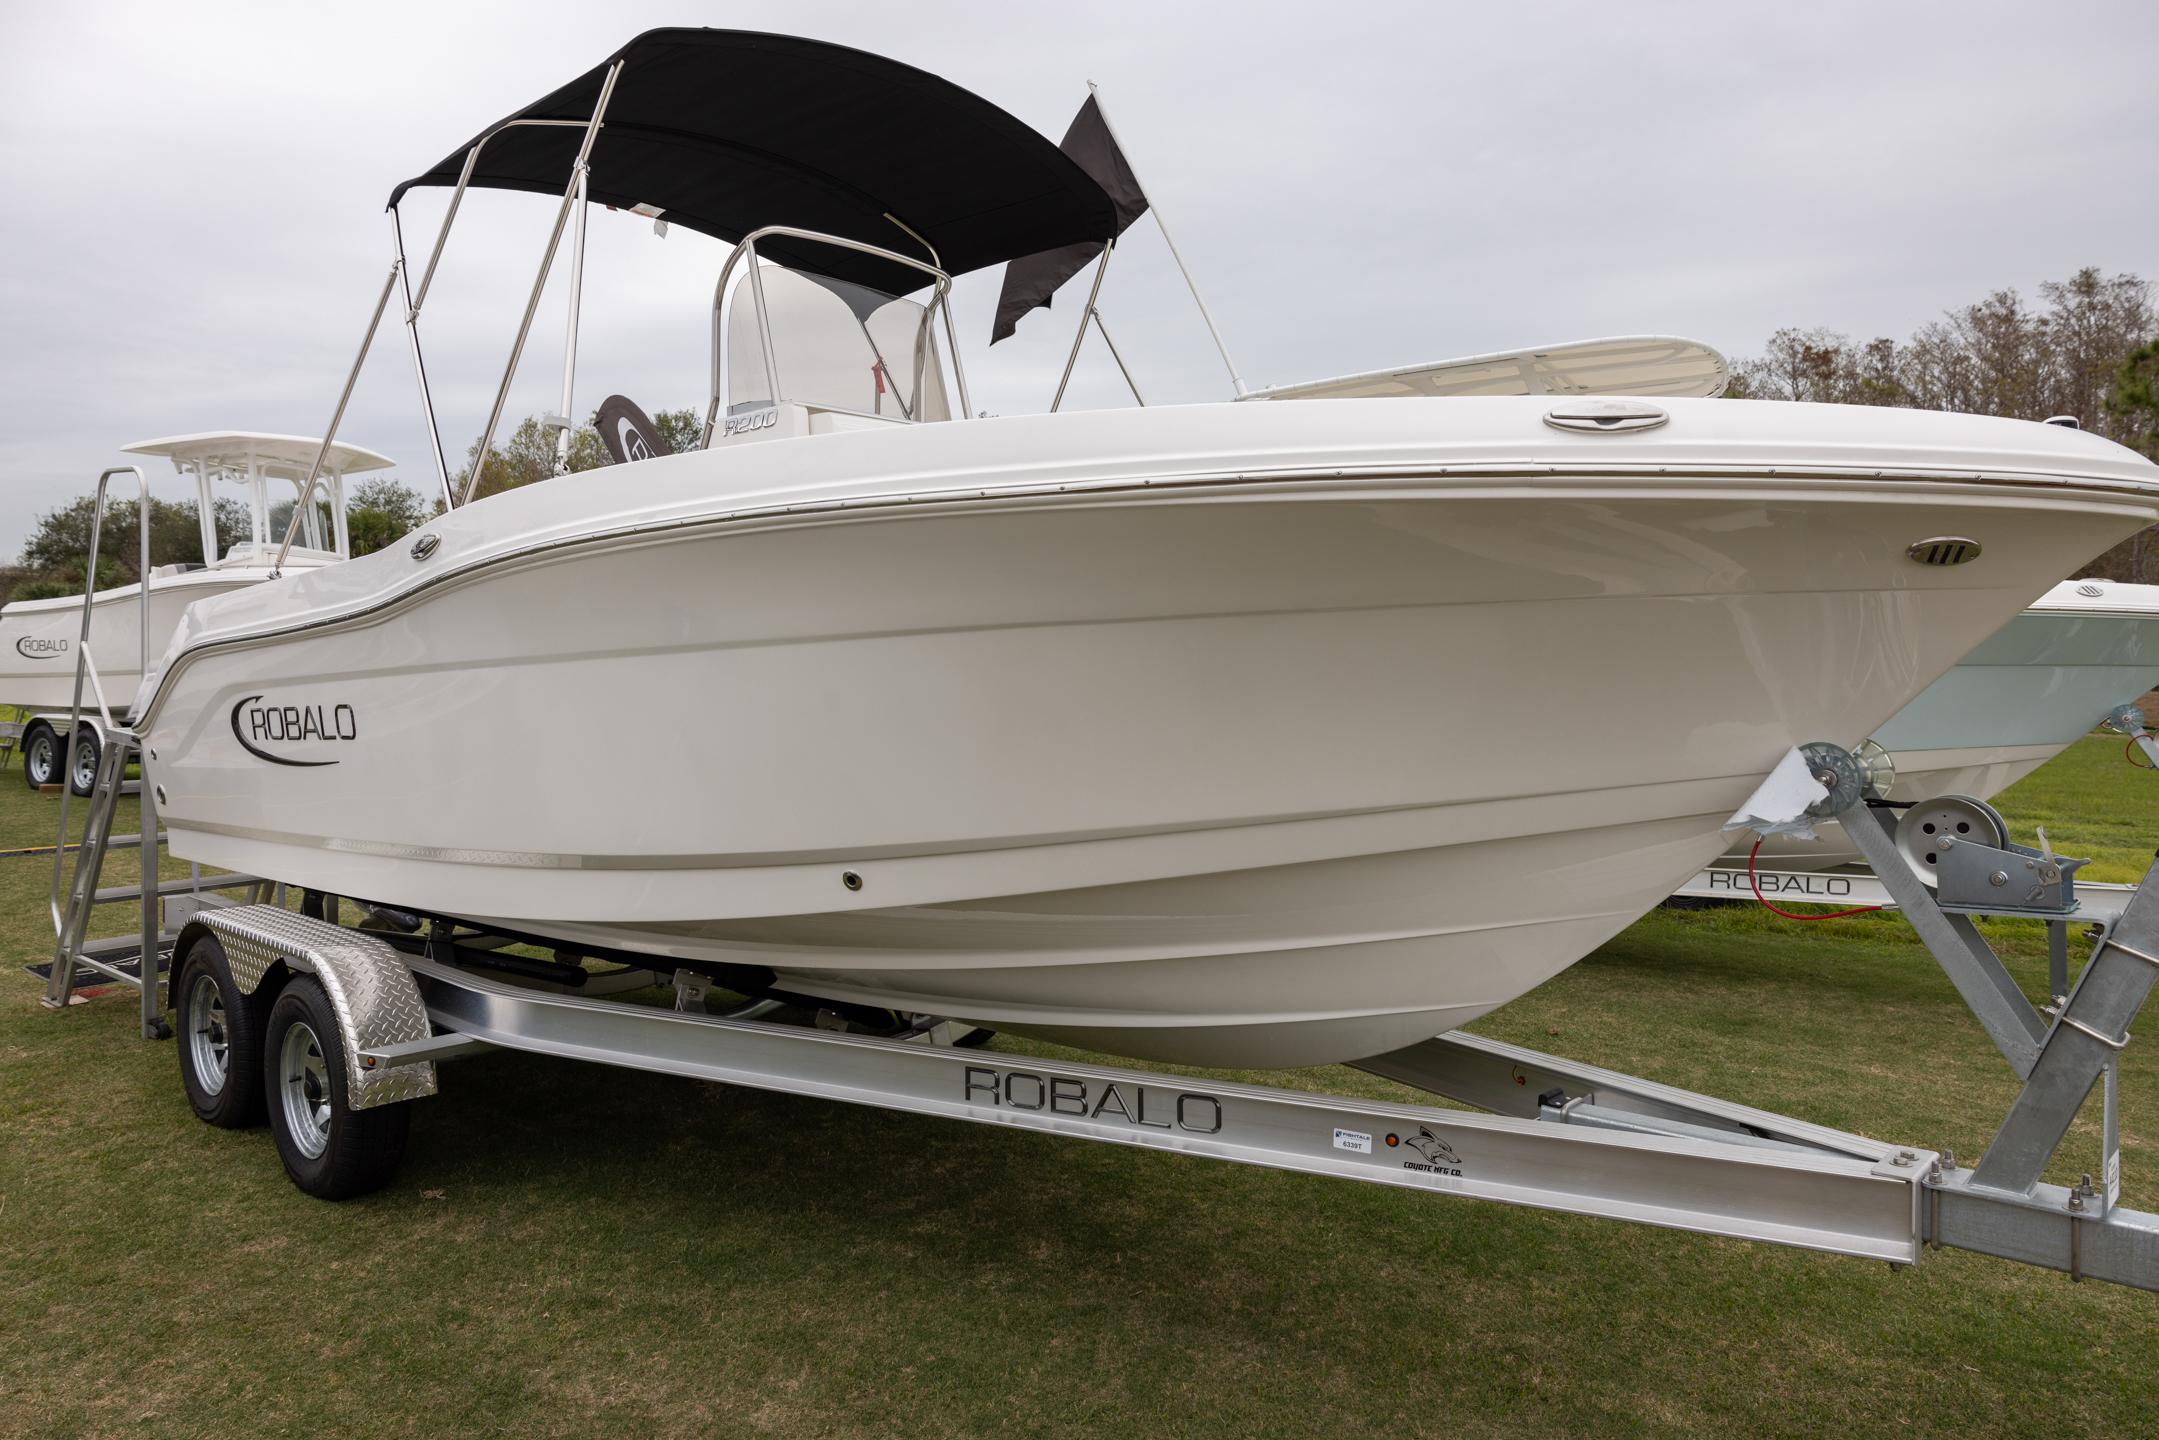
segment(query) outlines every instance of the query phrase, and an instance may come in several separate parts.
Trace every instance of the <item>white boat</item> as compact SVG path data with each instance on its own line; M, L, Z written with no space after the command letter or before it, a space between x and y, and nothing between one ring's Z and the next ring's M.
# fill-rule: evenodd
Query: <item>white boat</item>
M111 708L122 706L134 695L142 679L145 636L152 656L163 652L187 606L202 599L257 584L271 577L271 520L288 518L321 441L302 437L226 431L149 440L125 447L126 453L165 458L195 483L203 562L155 566L144 582L98 590L92 597L88 648L93 659L83 703L93 705L100 690ZM0 705L33 710L66 709L72 702L83 617L79 595L19 601L0 608ZM288 570L334 563L348 554L343 477L385 468L393 461L356 445L337 443L329 449L319 482L322 495L303 518L302 539L285 559ZM25 774L33 787L57 781L66 728L32 723L23 734ZM215 520L216 501L236 490L246 506L248 538L221 550ZM106 528L104 554L134 556L137 536ZM77 758L94 775L94 748Z
M567 193L743 238L751 283L724 323L762 362L715 378L708 448L538 483L458 507L397 548L192 607L137 708L173 853L347 897L583 948L655 955L746 991L952 1017L1138 1056L1210 1064L1294 1066L1380 1053L1475 1019L1586 955L1724 849L1724 823L1795 743L1859 741L2061 575L2159 516L2159 468L2088 433L1970 416L1705 399L1395 398L1164 407L927 423L945 363L926 338L949 273L1084 239L1108 218L1054 165L1055 147L973 96L892 62L806 41L661 30L511 120L559 122L429 176L525 190L567 174ZM935 284L906 360L860 308L861 365L797 364L790 280L755 256L782 240L792 264L828 252L886 282L910 267ZM680 156L753 153L861 198L812 216L824 233L755 231L790 194L747 171L704 189ZM937 139L919 172L848 140L850 108ZM787 377L832 373L913 397L904 414L798 388ZM763 87L816 100L760 107L698 77L754 73ZM881 248L903 215L941 266ZM614 188L609 171L699 197Z
M2061 582L1971 652L1870 737L1890 754L1896 774L1888 798L1916 803L1956 794L1987 800L2026 776L2159 684L2159 586L2087 579ZM1759 860L1785 870L1830 868L1860 861L1859 852L1834 822L1827 822L1812 841L1776 836L1762 843ZM1743 863L1752 849L1751 841L1726 855L1727 863Z

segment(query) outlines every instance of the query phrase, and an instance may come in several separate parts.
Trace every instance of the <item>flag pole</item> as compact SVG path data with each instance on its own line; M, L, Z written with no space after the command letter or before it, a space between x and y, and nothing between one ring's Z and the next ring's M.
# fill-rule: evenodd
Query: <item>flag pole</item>
M1248 389L1231 357L1210 311L1170 234L1155 196L1141 181L1140 186L1167 246L1180 271L1229 374L1237 395L1241 397L1248 393ZM1131 168L1130 154L1100 103L1099 87L1090 80L1087 86L1095 100L1105 128L1125 160L1127 167ZM1137 180L1136 167L1132 173Z

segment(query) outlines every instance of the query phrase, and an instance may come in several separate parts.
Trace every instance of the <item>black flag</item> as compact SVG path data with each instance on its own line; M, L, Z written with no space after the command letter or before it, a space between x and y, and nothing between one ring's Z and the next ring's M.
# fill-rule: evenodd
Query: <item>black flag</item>
M1148 201L1104 121L1095 97L1090 93L1061 142L1061 149L1097 182L1111 199L1117 216L1114 237L1119 236L1148 209ZM1034 254L1008 263L993 325L992 345L1014 333L1018 320L1034 307L1048 308L1055 290L1102 254L1104 241L1088 241Z

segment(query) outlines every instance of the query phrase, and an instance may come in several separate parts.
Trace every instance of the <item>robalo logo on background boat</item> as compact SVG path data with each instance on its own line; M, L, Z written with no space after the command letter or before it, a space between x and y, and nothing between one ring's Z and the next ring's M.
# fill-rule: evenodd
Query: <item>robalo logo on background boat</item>
M37 660L54 659L65 655L70 651L71 642L66 638L50 638L22 636L15 643L16 652L27 658Z
M232 731L244 750L274 764L299 767L318 767L339 764L338 756L322 754L322 747L357 740L357 717L352 705L341 703L282 704L269 701L260 693L240 698L231 711Z

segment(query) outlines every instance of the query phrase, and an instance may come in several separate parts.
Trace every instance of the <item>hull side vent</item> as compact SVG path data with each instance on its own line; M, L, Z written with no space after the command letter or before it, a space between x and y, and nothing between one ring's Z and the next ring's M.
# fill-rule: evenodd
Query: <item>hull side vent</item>
M1941 567L1961 565L1978 557L1982 551L1981 543L1969 537L1941 536L1921 540L1908 547L1907 554L1910 559L1922 565Z

